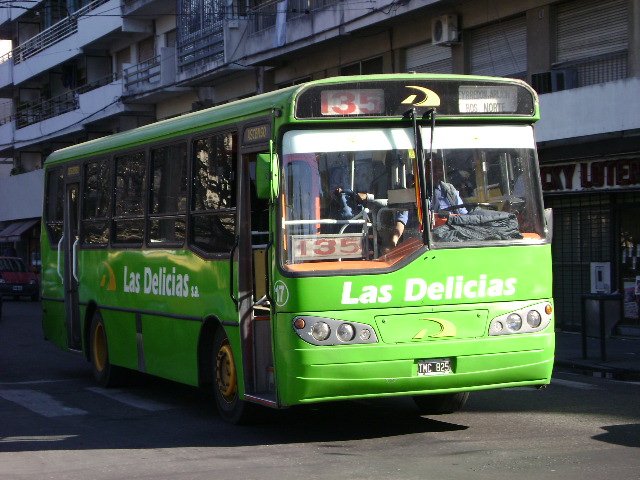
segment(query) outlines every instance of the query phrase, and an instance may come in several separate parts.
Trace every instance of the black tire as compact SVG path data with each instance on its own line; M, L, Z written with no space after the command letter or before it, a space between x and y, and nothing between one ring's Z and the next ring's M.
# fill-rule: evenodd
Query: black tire
M225 421L235 424L246 424L253 420L255 412L255 405L239 399L237 369L236 364L231 346L223 328L219 328L214 337L214 345L212 358L213 366L213 388L216 404L220 415Z
M438 415L455 413L461 410L465 405L469 396L469 392L458 392L460 393L440 394L414 396L413 399L421 415Z
M109 360L107 335L103 319L97 310L93 315L90 327L89 336L89 355L94 377L97 383L104 387L114 387L121 383L124 376L124 369L112 365Z

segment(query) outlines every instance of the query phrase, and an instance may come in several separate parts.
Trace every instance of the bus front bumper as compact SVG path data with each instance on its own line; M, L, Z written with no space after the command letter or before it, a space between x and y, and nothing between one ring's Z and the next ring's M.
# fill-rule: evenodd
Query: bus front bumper
M351 345L294 348L284 354L285 368L277 371L278 395L282 406L306 403L382 396L431 394L526 386L547 385L550 381L553 366L555 334L551 328L550 332L457 340L447 340L401 344ZM451 367L451 373L419 374L419 363L433 359L449 359Z

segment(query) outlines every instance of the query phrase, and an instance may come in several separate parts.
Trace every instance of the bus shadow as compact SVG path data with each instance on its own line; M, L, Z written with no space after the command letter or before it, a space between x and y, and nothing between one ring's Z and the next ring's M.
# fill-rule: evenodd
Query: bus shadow
M467 426L419 416L411 400L402 398L326 403L279 410L261 408L258 419L248 425L232 425L224 421L216 412L212 395L202 390L155 379L148 379L123 389L129 393L141 395L152 401L174 406L163 411L141 412L127 406L107 404L95 407L100 411L89 411L86 415L63 417L50 420L34 419L29 421L11 422L0 428L0 452L16 452L66 450L140 449L234 447L320 443L329 448L333 443L419 434L439 433L466 430Z

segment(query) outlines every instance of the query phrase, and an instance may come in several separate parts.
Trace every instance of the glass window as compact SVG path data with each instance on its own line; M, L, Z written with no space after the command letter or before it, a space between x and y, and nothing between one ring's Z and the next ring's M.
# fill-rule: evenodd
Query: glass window
M149 240L151 244L162 243L172 243L181 244L185 241L186 225L187 191L187 147L184 143L151 150L150 204L149 209Z
M84 172L84 188L83 195L81 239L83 244L93 244L104 245L108 244L109 238L109 221L110 189L109 166L105 159L93 161L86 164Z
M52 243L57 243L62 236L63 228L64 194L64 181L62 169L58 168L48 172L47 181L46 210L46 225L49 237Z
M427 127L422 129L426 185L421 186L414 137L411 129L306 130L286 132L283 139L283 227L282 248L284 265L291 270L308 271L385 268L424 248L425 222L436 248L452 247L499 241L542 241L544 235L541 193L532 127L528 126L443 126L435 129L433 151L430 146L431 130ZM423 215L423 205L429 207L427 215Z
M116 172L114 222L115 243L141 244L143 239L144 225L143 215L144 211L145 167L145 158L144 151L115 157Z
M192 216L190 238L193 245L208 253L229 253L235 242L235 216L236 202L235 179L237 157L236 148L237 133L233 132L225 132L194 141L193 150L193 184L191 208Z

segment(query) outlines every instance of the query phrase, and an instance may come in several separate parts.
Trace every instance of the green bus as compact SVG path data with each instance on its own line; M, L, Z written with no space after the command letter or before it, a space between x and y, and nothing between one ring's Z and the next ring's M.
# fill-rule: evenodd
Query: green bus
M401 395L413 397L421 415L459 411L471 391L521 386L543 387L550 382L554 351L550 213L543 206L533 126L540 116L537 95L526 83L514 79L430 74L393 74L326 78L214 107L55 151L45 162L45 202L42 235L42 281L43 327L46 338L62 348L82 352L91 363L95 378L103 387L117 384L130 369L190 385L212 388L219 414L227 421L241 422L260 412L258 405L276 408L318 402Z

